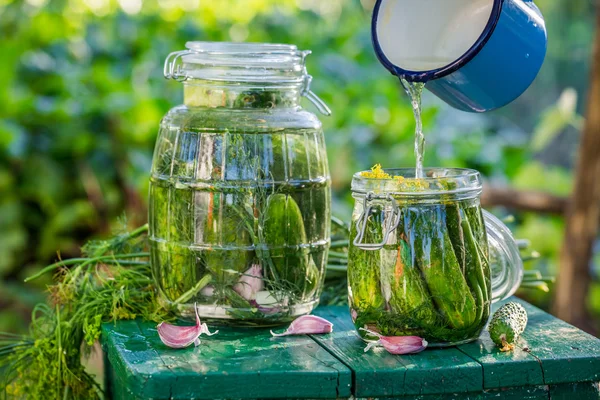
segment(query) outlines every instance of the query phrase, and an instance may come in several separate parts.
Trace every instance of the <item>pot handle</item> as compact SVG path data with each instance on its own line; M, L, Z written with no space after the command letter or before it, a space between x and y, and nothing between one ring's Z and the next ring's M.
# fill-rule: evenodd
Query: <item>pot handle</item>
M513 295L520 285L523 277L523 266L518 245L509 228L496 217L484 209L483 214L488 238L489 252L489 260L491 272L492 302L496 302L507 298Z

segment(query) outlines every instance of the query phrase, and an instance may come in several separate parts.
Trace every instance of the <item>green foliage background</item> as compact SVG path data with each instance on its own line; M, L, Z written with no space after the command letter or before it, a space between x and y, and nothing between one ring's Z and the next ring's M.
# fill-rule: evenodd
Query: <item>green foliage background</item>
M402 94L397 81L378 63L372 51L369 31L372 0L118 0L0 0L0 330L24 330L31 306L41 299L47 281L25 286L22 279L58 257L78 256L80 244L90 237L108 234L120 216L127 215L131 226L145 221L149 166L159 120L169 108L182 102L182 85L162 79L162 65L168 52L182 49L187 40L275 42L293 43L314 53L308 60L308 70L314 77L312 89L326 101L335 114L324 121L334 189L334 213L348 218L352 204L348 189L352 173L380 161L385 167L413 165L412 142L414 122L409 104ZM567 195L570 189L586 91L593 26L593 3L586 0L538 0L549 30L548 58L535 83L519 100L504 109L481 116L453 111L429 94L424 96L424 124L427 138L426 165L479 168L492 183ZM529 238L543 258L537 267L554 274L563 226L561 218L519 213L513 228L518 236ZM594 282L589 304L600 314L600 286ZM522 293L545 307L549 297Z

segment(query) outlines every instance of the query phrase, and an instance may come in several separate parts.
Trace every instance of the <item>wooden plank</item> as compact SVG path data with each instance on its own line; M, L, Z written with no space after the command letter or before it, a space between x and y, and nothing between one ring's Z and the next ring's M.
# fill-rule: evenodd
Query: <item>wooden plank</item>
M264 329L239 330L224 327L217 336L203 337L200 347L179 350L169 349L160 342L154 324L131 321L103 325L103 344L112 373L115 398L284 398L319 398L368 397L434 400L467 398L472 399L506 398L511 399L579 399L598 398L598 385L592 382L600 381L600 341L522 301L510 298L523 304L529 313L528 326L513 352L503 353L498 351L485 331L476 342L449 349L429 349L417 355L393 356L380 349L364 353L364 343L357 335L346 307L329 307L317 309L315 313L334 323L334 333L325 335L274 338Z
M142 397L168 398L170 394L169 386L148 378L152 375L158 375L167 381L175 381L176 377L163 362L155 349L150 346L146 339L142 334L136 321L121 321L115 324L105 322L102 326L103 349L107 356L115 376L119 378L130 392Z
M600 399L600 388L598 382L582 382L584 383L566 384L556 385L550 386L550 394L549 398L552 400L596 400Z
M478 340L458 347L463 352L481 364L483 368L483 385L484 389L490 389L506 387L534 385L545 385L541 363L532 355L518 347L514 351L508 352L501 352L498 348L492 341L487 330L484 330ZM493 311L509 301L517 301L516 297L493 305Z
M122 377L117 375L116 370L111 368L109 377L110 377L112 387L110 393L107 393L105 399L118 400L137 400L141 399L140 397L131 392L126 383L122 381Z
M576 384L564 384L548 386L532 386L505 388L484 391L476 393L454 394L436 394L394 397L393 399L399 400L489 400L493 399L512 400L596 400L600 397L600 393L598 389L598 383L587 382ZM391 399L393 398L380 398L379 400Z
M153 323L140 322L137 335L131 327L132 322L127 322L127 329L121 328L122 322L113 329L105 325L105 337L109 338L105 348L125 386L137 396L145 398L193 398L200 399L233 398L247 399L256 398L288 398L292 397L325 398L347 397L351 395L351 371L308 336L272 338L268 330L262 329L239 330L224 327L217 335L210 337L203 336L201 346L182 349L169 349L161 343ZM132 339L127 338L127 332L132 335Z
M357 336L346 307L328 307L316 309L315 314L334 322L334 332L330 335L312 337L354 371L354 396L359 397L378 397L410 395L418 395L430 393L459 393L481 391L483 387L482 369L479 364L456 348L438 349L431 349L416 355L390 355L381 348L364 354L365 343Z
M517 344L522 349L527 347L531 355L535 357L542 365L545 384L573 383L600 380L600 340L568 324L521 300L514 298L513 300L521 303L528 312L528 325Z
M549 388L546 386L529 386L527 387L522 387L498 389L467 393L457 394L448 393L444 394L429 394L381 398L379 400L462 400L489 400L493 399L510 400L549 400Z
M484 389L503 387L567 383L600 380L600 340L572 326L517 298L512 298L494 306L494 310L508 301L520 302L528 312L528 325L517 344L517 348L512 352L500 352L492 343L488 332L484 331L478 341L459 346L460 350L469 355L483 366L484 380ZM529 348L526 353L522 348Z

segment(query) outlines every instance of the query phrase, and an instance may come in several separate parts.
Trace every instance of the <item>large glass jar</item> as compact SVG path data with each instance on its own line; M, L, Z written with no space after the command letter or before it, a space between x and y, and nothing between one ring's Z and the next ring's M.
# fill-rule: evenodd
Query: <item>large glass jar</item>
M308 53L290 45L188 42L186 50L170 54L165 63L165 76L183 82L184 104L171 109L162 120L154 154L150 185L150 235L153 272L162 299L186 317L193 316L195 304L201 318L229 324L267 326L281 323L310 312L317 304L322 287L330 238L330 178L321 123L315 115L301 108L298 102L305 95L325 113L328 109L309 89L310 78L303 63Z
M391 336L421 336L434 346L454 345L476 339L485 325L490 314L490 304L513 294L522 279L522 265L517 244L508 230L498 219L481 210L479 199L482 189L479 173L473 170L459 169L425 169L425 179L414 179L414 168L356 173L353 179L352 190L355 203L351 227L348 269L349 301L353 321L361 336L366 340L377 339L370 332Z

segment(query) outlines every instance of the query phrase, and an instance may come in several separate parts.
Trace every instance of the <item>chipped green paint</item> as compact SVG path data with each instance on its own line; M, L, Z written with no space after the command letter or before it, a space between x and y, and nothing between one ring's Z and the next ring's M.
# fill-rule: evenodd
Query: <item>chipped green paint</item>
M322 307L314 312L334 323L333 334L274 338L264 329L222 329L218 335L203 338L200 347L180 350L169 349L160 342L154 324L137 321L127 321L103 325L103 346L107 363L107 377L113 399L174 398L212 399L217 398L347 398L353 395L357 398L371 397L424 400L469 399L475 400L502 399L588 400L600 398L600 341L522 301L512 298L524 305L529 315L529 322L514 351L502 353L494 346L486 331L476 342L445 349L429 349L417 355L393 356L380 349L364 353L364 343L357 335L347 309L343 307Z

